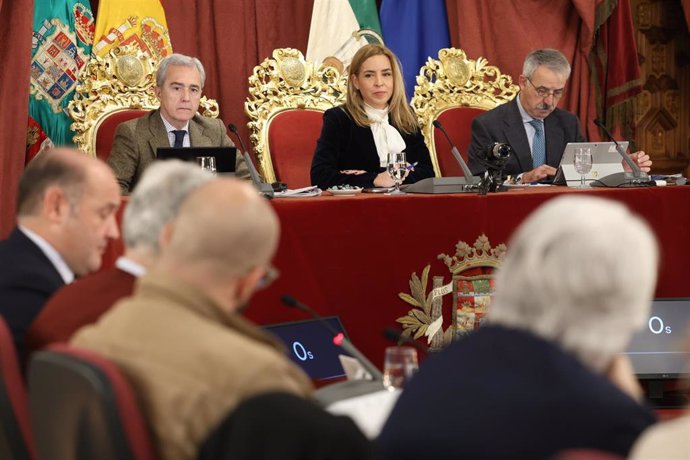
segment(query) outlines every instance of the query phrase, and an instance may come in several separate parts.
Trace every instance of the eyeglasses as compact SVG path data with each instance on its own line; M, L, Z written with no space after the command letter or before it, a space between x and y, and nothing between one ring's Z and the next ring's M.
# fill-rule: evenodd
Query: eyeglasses
M257 289L263 289L267 287L275 281L280 276L280 272L275 266L270 265L266 267L264 275L260 278L257 284Z
M550 90L544 87L536 87L533 83L529 77L526 77L527 81L532 85L539 97L545 98L549 96L553 96L556 100L562 97L564 92L564 88L554 90Z

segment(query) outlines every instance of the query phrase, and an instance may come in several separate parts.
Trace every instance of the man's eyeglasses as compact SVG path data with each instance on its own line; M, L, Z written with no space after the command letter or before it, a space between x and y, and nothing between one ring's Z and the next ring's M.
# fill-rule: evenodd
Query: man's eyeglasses
M262 289L266 288L276 280L280 276L280 272L275 266L269 265L266 269L264 275L258 280L257 288Z
M536 87L533 83L529 77L526 77L527 81L532 85L539 97L545 98L549 96L553 96L556 100L562 97L564 92L564 88L554 90L550 90L544 87Z

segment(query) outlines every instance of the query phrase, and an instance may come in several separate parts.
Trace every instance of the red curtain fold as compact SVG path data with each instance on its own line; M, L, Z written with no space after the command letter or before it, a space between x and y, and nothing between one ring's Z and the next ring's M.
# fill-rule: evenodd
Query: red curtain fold
M524 57L532 50L545 47L560 49L572 64L572 73L566 88L566 93L559 106L578 115L587 136L592 140L599 139L599 134L592 121L596 116L594 93L590 80L589 56L593 43L596 6L603 0L540 0L509 2L501 0L446 0L449 19L452 46L464 49L471 58L485 57L493 65L516 80L521 73Z
M15 224L15 204L18 181L24 166L24 153L26 148L31 52L31 45L33 14L33 0L0 0L0 60L4 67L0 75L0 100L3 104L0 113L0 126L4 127L0 140L0 238L4 239Z
M218 101L222 119L227 123L235 123L244 139L248 143L247 117L244 113L244 103L248 94L248 79L254 68L277 48L296 48L306 53L313 1L287 2L279 0L258 0L254 1L238 0L163 0L172 44L174 52L197 56L205 66L207 76L204 92L207 96Z
M681 0L682 8L683 8L686 21L689 31L690 29L690 0Z

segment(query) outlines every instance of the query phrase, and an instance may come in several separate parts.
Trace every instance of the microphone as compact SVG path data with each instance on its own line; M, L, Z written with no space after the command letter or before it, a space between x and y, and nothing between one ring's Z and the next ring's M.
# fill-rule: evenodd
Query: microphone
M462 157L459 152L457 148L450 138L448 134L442 125L439 120L434 120L432 125L442 131L451 147L451 151L457 162L461 168L468 184L474 184L479 183L480 179L474 176L471 172L467 164Z
M258 172L238 130L234 123L229 123L228 126L229 130L234 133L243 151L243 155L249 171L251 179L254 185L259 191L261 194L273 199L274 193L272 186L263 182L260 177Z
M398 330L391 327L386 327L383 332L384 337L389 340L394 342L407 344L425 353L430 352L428 347L409 337L405 336Z
M281 298L282 303L289 307L299 309L307 313L315 319L319 321L321 325L333 335L333 343L341 348L359 361L367 372L373 377L373 380L382 380L383 376L380 370L375 366L341 333L335 330L318 314L310 307L302 303L289 295L283 295Z
M648 175L642 171L639 167L622 148L615 139L612 134L607 128L602 121L597 118L594 121L595 125L602 129L607 136L615 145L616 149L626 163L632 171L634 179L638 181L649 181Z

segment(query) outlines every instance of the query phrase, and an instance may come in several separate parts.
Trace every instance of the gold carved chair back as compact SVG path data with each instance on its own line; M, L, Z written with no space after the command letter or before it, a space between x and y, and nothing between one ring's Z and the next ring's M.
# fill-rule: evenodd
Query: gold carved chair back
M156 82L154 77L159 63L135 45L127 45L111 49L107 56L92 56L89 62L82 71L79 77L80 83L77 87L74 98L68 106L68 112L74 121L71 127L75 134L73 138L74 143L88 154L105 160L110 153L115 129L120 123L139 116L160 106L155 93ZM200 111L203 115L216 118L219 113L217 102L204 96L201 100Z
M255 67L249 79L249 95L245 103L245 111L249 119L250 140L266 180L272 182L277 180L287 183L291 189L310 185L310 165L322 124L322 112L344 103L347 89L347 77L334 66L326 64L314 64L305 60L301 52L295 48L275 49L271 56Z
M420 277L413 273L410 282L410 293L399 293L399 297L411 307L407 314L395 320L403 327L402 336L413 339L425 339L426 344L433 350L438 350L446 346L457 337L475 330L481 326L490 306L494 288L494 271L499 268L505 256L506 245L502 244L492 247L488 237L482 233L471 246L462 240L458 242L453 255L441 254L437 256L449 270L451 277L450 283L444 284L444 276L432 276L432 288L428 291L430 264L424 268ZM452 293L451 306L444 309L443 298Z
M440 49L437 59L429 58L427 62L420 70L411 104L420 124L437 176L461 176L462 172L452 155L446 140L436 136L433 122L438 119L449 133L466 161L471 138L471 124L474 117L513 99L519 90L510 76L502 74L498 68L488 65L488 61L481 57L476 60L469 59L463 50L455 48Z

